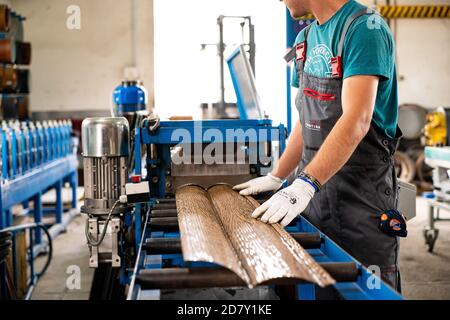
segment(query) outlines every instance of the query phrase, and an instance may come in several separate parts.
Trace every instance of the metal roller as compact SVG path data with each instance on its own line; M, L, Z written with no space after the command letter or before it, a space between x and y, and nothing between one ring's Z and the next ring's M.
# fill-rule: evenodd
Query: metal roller
M144 290L151 289L184 289L201 288L224 287L231 287L246 286L246 284L236 273L224 268L193 268L189 269L183 268L167 268L163 269L144 270L136 277L136 281ZM348 263L324 263L318 264L326 271L338 282L355 282L359 274L359 270L355 263L350 262ZM279 278L268 281L263 284L278 285L284 285L304 283L308 283L307 281L294 278Z
M149 254L157 255L158 254L182 254L181 244L181 240L177 238L150 238L144 243L143 248ZM322 241L321 237L319 233L289 233L304 249L317 249L321 247Z

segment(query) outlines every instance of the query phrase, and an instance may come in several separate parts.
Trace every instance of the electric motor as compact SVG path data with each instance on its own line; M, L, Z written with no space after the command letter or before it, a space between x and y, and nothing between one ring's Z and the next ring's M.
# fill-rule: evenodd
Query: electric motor
M125 194L125 186L128 176L129 138L129 125L127 120L122 117L116 117L114 118L88 118L83 121L82 126L82 144L83 154L84 176L85 204L81 209L86 214L99 216L108 215L113 206L120 196ZM116 205L112 214L117 214L126 211L126 207L122 205Z

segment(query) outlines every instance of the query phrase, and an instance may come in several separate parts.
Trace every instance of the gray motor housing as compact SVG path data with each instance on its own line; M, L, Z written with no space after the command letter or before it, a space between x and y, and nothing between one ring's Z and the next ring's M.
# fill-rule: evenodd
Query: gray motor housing
M84 174L84 183L85 201L81 211L90 215L107 215L114 204L118 200L120 196L125 194L125 186L127 182L128 176L129 138L130 134L128 121L122 117L111 118L106 116L105 118L88 118L83 121L82 126L82 138ZM116 206L114 214L126 211L126 207L120 205Z

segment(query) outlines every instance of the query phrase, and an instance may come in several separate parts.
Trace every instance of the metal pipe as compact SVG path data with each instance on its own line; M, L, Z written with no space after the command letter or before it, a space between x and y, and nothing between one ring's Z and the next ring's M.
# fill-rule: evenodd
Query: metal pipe
M168 209L176 210L176 204L174 203L158 203L153 206L153 210Z
M228 269L222 268L169 268L165 269L152 269L142 270L136 278L136 283L140 284L142 290L153 289L180 289L226 287L246 287L245 282L236 274ZM352 282L356 281L359 274L358 266L354 263L321 263L320 265L338 282ZM266 285L290 285L304 283L306 281L299 279L275 279L263 284Z
M142 248L150 255L163 254L178 254L182 252L180 239L176 238L151 238L147 239Z
M175 209L159 209L157 210L152 210L151 213L151 217L155 218L160 217L177 217L177 210Z
M181 240L178 238L151 238L147 239L144 245L144 250L146 250L147 254L151 254L155 255L160 254L182 254L181 244ZM322 241L321 237L319 233L291 233L291 236L305 249L316 249L320 248Z
M161 199L157 201L157 203L153 206L152 210L152 214L153 213L158 210L175 210L176 212L176 203L175 199ZM256 199L255 199L258 203L262 204L263 203L269 199L268 197L262 197L264 198Z
M158 199L157 198L156 203L175 203L176 201L176 199L174 198L164 198L160 199Z
M318 249L321 247L322 243L322 239L319 233L290 233L291 236L305 249Z
M149 222L149 224L151 231L167 231L165 232L171 231L175 231L179 230L178 223L178 218L174 217L165 217L163 218L151 218Z

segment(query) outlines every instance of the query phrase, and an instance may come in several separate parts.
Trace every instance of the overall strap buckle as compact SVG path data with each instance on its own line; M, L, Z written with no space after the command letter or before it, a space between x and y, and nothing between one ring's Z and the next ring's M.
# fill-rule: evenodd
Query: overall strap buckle
M341 56L331 57L332 74L332 78L339 78L339 79L343 77L342 56L341 58Z
M307 46L306 41L303 42L296 45L296 61L305 61L306 59L306 52Z

